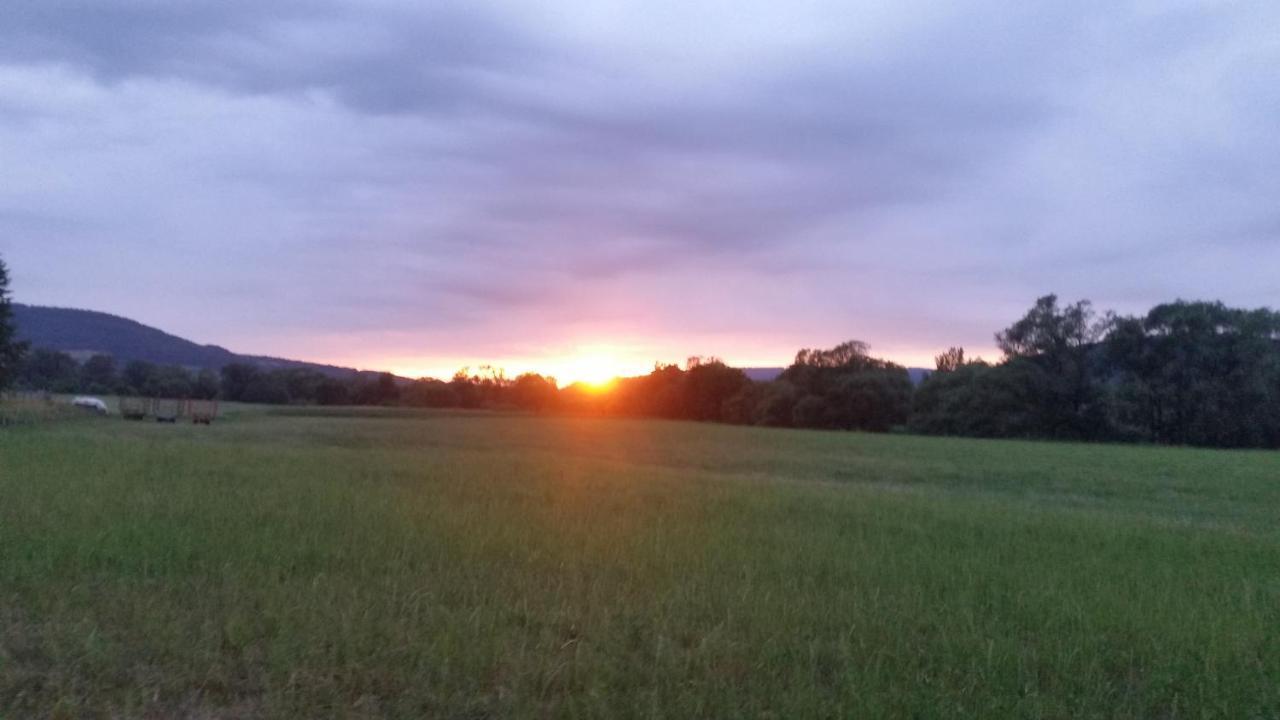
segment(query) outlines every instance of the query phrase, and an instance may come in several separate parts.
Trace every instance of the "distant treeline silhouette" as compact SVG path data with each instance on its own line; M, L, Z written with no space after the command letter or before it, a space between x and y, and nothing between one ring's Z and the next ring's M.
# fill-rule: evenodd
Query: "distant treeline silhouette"
M495 368L460 372L448 381L429 379L402 381L387 373L373 378L336 379L308 369L264 370L250 364L229 364L218 373L132 362L119 369L110 357L96 356L81 364L65 354L40 349L30 352L17 370L17 386L59 392L110 393L277 404L390 405L442 408L517 409L535 412L647 417L782 427L883 432L897 430L940 435L1142 442L1223 447L1280 448L1280 314L1269 310L1239 310L1215 303L1181 301L1160 305L1141 318L1095 313L1087 300L1060 307L1056 295L1040 298L1025 316L995 336L1004 359L994 363L968 358L962 348L953 348L937 357L937 370L915 388L903 366L871 356L868 345L854 340L827 350L803 350L775 382L757 382L715 358L690 358L684 367L660 363L646 376L620 379L602 390L576 384L561 389L552 379L529 373L511 379Z

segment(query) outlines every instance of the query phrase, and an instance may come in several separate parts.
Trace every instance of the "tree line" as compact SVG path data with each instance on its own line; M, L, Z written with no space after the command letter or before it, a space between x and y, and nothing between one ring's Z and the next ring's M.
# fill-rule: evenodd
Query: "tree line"
M1159 305L1143 316L1098 315L1086 300L1061 307L1053 295L1042 297L1022 319L995 337L1005 359L998 364L965 360L961 349L939 357L938 370L915 392L909 428L918 432L972 436L1144 442L1217 447L1280 448L1280 314L1268 309L1248 310L1230 308L1219 302L1176 302Z
M230 364L216 372L131 362L119 368L111 357L98 355L79 362L66 354L43 349L28 350L15 341L8 313L7 277L0 262L0 385L57 392L201 398L264 404L387 405L647 417L782 427L987 437L1139 442L1224 447L1280 448L1280 312L1229 308L1219 302L1176 302L1159 305L1141 317L1095 312L1087 300L1061 306L1056 295L1041 297L1025 316L994 336L1003 357L997 363L968 358L963 348L952 348L936 358L936 370L917 387L903 366L872 356L867 344L853 340L829 349L803 349L775 381L758 383L716 358L691 357L684 365L659 364L645 376L618 379L602 390L578 384L560 388L552 378L530 373L511 378L491 367L461 371L449 380L404 380L385 373L339 378L308 369L269 369L249 364Z

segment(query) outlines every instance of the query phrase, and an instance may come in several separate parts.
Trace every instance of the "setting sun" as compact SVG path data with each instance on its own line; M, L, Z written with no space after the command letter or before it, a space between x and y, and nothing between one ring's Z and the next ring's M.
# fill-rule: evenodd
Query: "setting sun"
M580 354L546 363L544 374L554 377L561 387L579 383L594 389L604 389L618 377L636 373L637 369L620 359L615 351L603 348L592 348L583 350Z

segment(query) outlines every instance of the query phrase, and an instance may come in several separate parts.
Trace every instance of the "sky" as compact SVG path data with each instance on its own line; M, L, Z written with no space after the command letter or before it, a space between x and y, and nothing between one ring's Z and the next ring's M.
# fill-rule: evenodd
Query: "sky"
M878 355L919 366L953 344L990 357L993 337L1047 292L1129 314L1172 299L1216 299L1247 307L1280 305L1280 3L1162 0L1050 3L992 1L594 2L211 1L12 0L0 25L0 254L10 266L17 301L111 312L234 350L439 377L481 363L579 377L608 368L625 374L699 354L746 366L784 366L798 349L861 339Z

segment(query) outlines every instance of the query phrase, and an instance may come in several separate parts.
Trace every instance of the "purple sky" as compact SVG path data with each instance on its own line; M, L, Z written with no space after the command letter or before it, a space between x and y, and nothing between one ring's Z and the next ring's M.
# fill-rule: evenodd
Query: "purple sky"
M0 21L0 252L12 267L19 301L105 310L239 350L437 375L487 361L572 374L578 362L633 370L694 354L715 354L740 364L785 364L797 348L862 338L879 354L920 365L951 344L990 354L991 336L1048 291L1130 313L1178 297L1261 307L1280 299L1280 3L1266 2L699 2L496 3L16 0Z

